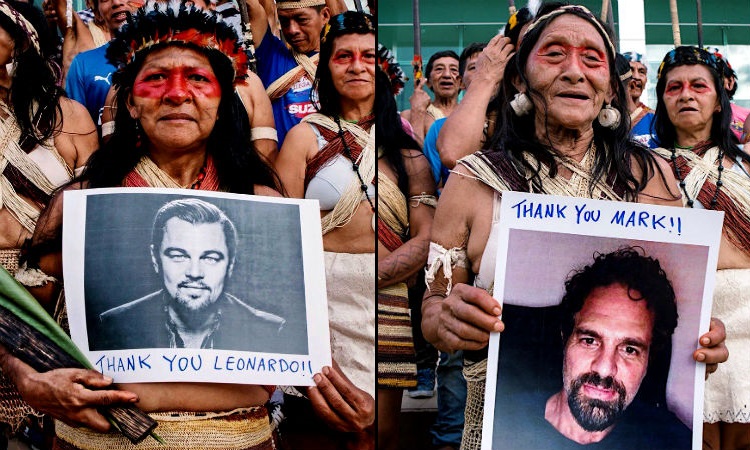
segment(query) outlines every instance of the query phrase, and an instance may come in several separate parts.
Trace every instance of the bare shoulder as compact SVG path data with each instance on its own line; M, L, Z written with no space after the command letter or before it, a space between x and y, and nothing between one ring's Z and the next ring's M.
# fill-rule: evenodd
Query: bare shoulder
M668 161L655 152L650 152L653 157L653 162L652 167L648 170L651 174L644 187L638 195L638 202L645 203L669 206L682 206L681 194L678 188L678 184L671 167ZM631 164L633 174L638 180L647 168L640 166L633 157Z
M82 134L96 133L96 127L87 110L83 105L76 101L62 96L59 101L60 108L62 112L62 129L63 133Z
M249 72L247 78L241 82L236 84L236 89L238 93L242 96L243 100L252 99L256 96L261 94L265 95L265 90L263 86L262 82L258 76L252 72Z
M491 210L493 191L484 183L478 180L460 163L451 173L439 199L433 227L433 234L446 242L453 246L464 245L472 225L481 214ZM471 201L467 201L470 197Z
M317 139L311 125L303 122L296 125L290 129L285 138L282 146L281 153L286 152L299 153L297 152L309 153L313 149L317 152Z
M255 195L265 196L272 197L283 197L280 193L274 189L268 186L263 185L259 185L255 184L254 187L254 191Z
M413 149L402 149L402 154L406 173L408 177L411 191L414 195L413 187L420 191L415 194L426 193L433 194L435 191L435 186L431 168L427 159L421 151Z

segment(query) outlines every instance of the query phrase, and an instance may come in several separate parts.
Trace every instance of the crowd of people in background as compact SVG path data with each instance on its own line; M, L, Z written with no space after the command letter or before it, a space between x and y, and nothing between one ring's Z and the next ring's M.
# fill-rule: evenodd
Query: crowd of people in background
M45 0L41 8L20 0L0 0L0 245L0 264L23 284L58 322L66 324L62 258L63 192L99 187L151 187L205 190L319 201L333 364L314 375L314 386L304 388L202 383L133 383L116 385L102 373L74 368L38 372L0 344L0 418L6 438L22 435L38 448L73 449L139 448L118 433L98 408L113 404L135 404L157 420L164 448L287 449L399 449L401 397L437 397L438 414L430 433L436 450L480 448L489 336L492 332L516 333L492 294L501 193L516 191L717 210L725 213L711 325L692 357L707 366L704 449L750 448L750 400L747 299L750 285L750 157L741 145L750 140L749 110L731 102L741 80L717 49L682 46L668 52L658 70L654 110L642 101L650 66L640 52L617 53L610 28L584 7L554 2L517 11L498 35L457 52L448 49L434 53L414 85L407 110L398 112L396 100L407 79L387 46L376 45L375 1L365 5L368 12L349 10L343 0L193 0L89 0L86 10L73 12L65 0Z

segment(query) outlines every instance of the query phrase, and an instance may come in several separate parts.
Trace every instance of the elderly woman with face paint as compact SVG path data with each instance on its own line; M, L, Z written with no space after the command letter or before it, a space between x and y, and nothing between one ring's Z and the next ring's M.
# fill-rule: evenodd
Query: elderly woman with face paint
M92 157L86 171L65 189L104 187L162 187L227 191L237 193L278 196L274 175L250 144L247 124L237 113L242 106L234 95L233 85L247 70L245 49L239 46L233 29L219 21L214 14L183 5L173 4L140 9L118 33L107 55L120 68L114 80L118 88L116 126L113 138ZM263 406L269 397L269 388L255 385L182 383L156 383L122 384L113 390L111 379L95 371L64 369L39 373L4 351L1 360L3 372L10 374L24 399L37 409L55 418L56 448L76 449L138 448L117 432L111 431L110 423L97 410L97 406L121 403L135 403L159 422L158 433L170 449L215 448L234 449L274 449L268 414ZM63 195L58 194L40 219L28 256L29 262L47 282L32 292L51 312L64 310L64 304L53 304L61 287L62 263L60 242Z
M505 325L498 318L502 310L489 292L493 280L498 214L503 192L508 190L680 206L680 196L670 169L663 161L628 140L629 129L623 88L615 68L615 50L610 37L601 22L581 6L562 6L542 14L530 25L518 50L504 76L505 97L514 99L499 112L502 118L501 129L493 136L488 149L462 159L445 187L436 211L426 277L428 288L423 304L423 330L426 338L445 351L464 350L468 395L462 448L478 448L480 441L488 340L490 332L503 331ZM718 322L700 341L709 348L698 349L694 355L697 360L715 363L726 360L723 326ZM473 278L474 286L465 284Z
M732 111L722 76L722 62L713 54L695 47L682 46L670 51L664 58L658 73L655 127L657 138L661 146L657 151L669 161L681 191L684 206L724 211L724 225L719 257L712 313L726 324L726 345L732 356L706 383L704 414L704 449L733 449L750 447L750 381L747 376L750 365L750 237L750 156L737 145L737 140L731 129Z
M3 170L0 179L0 264L11 273L17 272L20 247L32 236L40 211L48 204L55 189L69 181L81 169L97 145L95 126L81 105L64 97L64 91L57 86L57 80L50 61L44 59L40 39L35 26L46 26L43 15L31 6L23 4L19 5L21 13L4 1L0 1L0 137L3 143L0 152ZM3 382L1 388L0 421L16 429L32 410L20 399L11 384Z
M374 447L375 345L375 205L378 200L375 195L374 180L377 168L375 155L376 55L375 29L372 16L351 11L332 17L321 35L321 52L313 88L319 99L319 112L308 116L288 132L274 166L291 197L318 199L320 203L332 352L335 364L314 377L317 386L306 391L311 402L285 399L292 437L307 435L298 444L302 449L312 441L334 440L326 448L336 448L346 442L354 448ZM309 408L325 421L321 426L309 420ZM329 433L328 428L336 429L337 433Z

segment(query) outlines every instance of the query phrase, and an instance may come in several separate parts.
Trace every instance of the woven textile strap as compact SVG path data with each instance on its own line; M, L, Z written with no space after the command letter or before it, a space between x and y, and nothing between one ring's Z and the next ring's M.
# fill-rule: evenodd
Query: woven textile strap
M436 107L432 104L429 104L426 111L433 119L437 120L443 118L447 117L446 116L443 111Z
M481 446L484 404L487 370L487 358L477 362L471 362L465 359L463 373L467 387L467 396L465 410L465 420L464 429L462 435L461 450L479 450Z
M690 199L696 200L708 207L716 194L717 205L713 208L724 212L724 234L731 243L746 254L750 256L750 179L746 174L725 168L721 174L722 187L717 191L716 184L719 178L719 172L717 163L720 151L718 147L711 147L701 155L692 151L677 149L676 153L677 157L675 163L680 172L684 177L685 189ZM660 148L654 150L667 159L671 158L672 151ZM683 197L683 204L687 204L687 198Z
M395 388L405 388L417 386L417 370L407 286L404 282L378 290L377 331L378 335L377 346L377 379L378 387Z
M266 90L267 94L272 101L279 98L285 94L291 87L295 83L304 76L307 76L311 81L315 79L315 75L319 58L319 54L312 55L312 57L293 51L294 58L298 65L291 69L272 83Z
M539 172L540 185L535 192L547 194L622 201L623 197L614 190L606 180L591 180L591 173L595 160L596 147L592 145L579 163L569 158L555 155L555 160L558 164L572 172L571 178L567 179L559 175L553 178L549 176L549 171L542 168ZM517 191L519 186L515 185L509 178L500 173L499 169L482 153L475 153L457 161L468 169L472 177L484 183L494 190L501 193L510 190ZM530 153L524 152L524 158L532 168L539 164ZM513 174L516 178L528 180L532 178L532 172L528 167L524 174L517 173ZM531 183L527 183L526 188L530 193L532 190ZM592 195L589 194L589 186L593 182ZM459 172L451 171L462 176L467 176Z
M0 207L6 208L19 223L30 232L33 231L41 209L44 205L31 204L20 196L7 176L7 168L20 174L24 181L30 183L34 189L38 190L45 199L49 198L57 187L44 173L43 169L21 149L19 143L21 136L21 131L7 107L3 105L0 109L6 114L6 118L0 121ZM53 146L47 146L68 172L68 176L72 177L73 173Z
M97 48L107 43L108 40L101 28L95 24L93 20L87 24L87 28L88 28L92 36L94 44L94 48Z
M147 156L143 156L136 166L131 172L127 174L123 182L123 186L130 187L147 187L170 188L186 188L186 186L182 186L161 169ZM205 176L200 185L200 190L219 191L219 184L218 175L212 158L209 154L206 159Z
M358 177L354 177L333 209L321 219L323 235L338 227L346 225L351 219L362 201L363 194ZM341 121L341 126L344 132L353 135L356 141L363 149L355 161L359 168L359 173L364 181L373 180L375 176L376 161L375 154L375 125L370 127L369 133L357 125L346 121ZM315 113L305 117L303 121L338 132L338 125L330 117Z
M239 409L223 413L163 412L150 414L158 423L156 433L167 443L163 445L150 437L137 445L133 444L119 432L100 433L84 428L75 428L55 420L56 442L54 448L61 450L184 450L192 449L217 450L275 450L272 438L272 433L268 414L265 407L259 406L254 408Z
M388 250L392 252L403 244L408 230L408 213L406 199L396 184L382 172L378 170L378 207L377 211L378 219L378 240L385 245Z

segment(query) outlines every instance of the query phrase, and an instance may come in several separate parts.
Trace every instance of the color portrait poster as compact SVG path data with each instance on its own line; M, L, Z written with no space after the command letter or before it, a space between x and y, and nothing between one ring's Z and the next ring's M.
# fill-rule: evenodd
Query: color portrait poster
M482 450L653 449L701 449L705 364L693 360L699 337L708 330L723 217L721 212L504 191L499 222L494 296L503 306L504 332L490 335L482 442Z
M120 382L208 382L277 385L313 385L312 376L331 362L319 205L314 201L189 190L138 188L113 188L70 191L64 193L63 262L66 300L71 337L98 370Z

